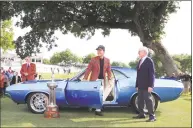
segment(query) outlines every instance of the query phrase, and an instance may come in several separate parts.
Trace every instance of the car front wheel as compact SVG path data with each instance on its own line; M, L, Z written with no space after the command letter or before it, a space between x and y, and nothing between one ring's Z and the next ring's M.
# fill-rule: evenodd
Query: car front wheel
M27 101L27 105L29 110L33 113L40 114L44 113L44 112L46 109L46 105L48 102L48 96L46 94L42 93L32 93L28 96Z
M134 110L138 113L139 113L138 104L138 95L137 94L133 96L132 101L132 106ZM153 95L150 97L152 98L154 111L156 111L156 108L157 110L159 100L158 100L157 96ZM148 111L145 103L144 106L144 112L147 113L148 113Z

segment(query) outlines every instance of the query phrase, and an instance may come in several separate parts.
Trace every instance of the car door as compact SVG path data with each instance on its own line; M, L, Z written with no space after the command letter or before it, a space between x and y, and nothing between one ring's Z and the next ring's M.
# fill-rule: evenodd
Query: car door
M129 93L130 89L129 90L130 86L129 85L130 81L130 77L127 76L123 73L119 71L114 69L113 72L115 79L116 82L115 82L117 89L117 96L118 94L117 100L118 104L126 104L124 103L128 102L129 97Z
M67 84L65 91L65 96L68 104L72 106L76 106L89 107L98 108L102 107L102 94L101 89L102 81L100 80L96 81L69 81Z

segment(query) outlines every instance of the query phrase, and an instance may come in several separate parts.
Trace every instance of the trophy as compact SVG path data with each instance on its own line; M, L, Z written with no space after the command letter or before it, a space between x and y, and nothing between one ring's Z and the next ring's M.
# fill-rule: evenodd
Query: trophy
M49 97L48 106L47 104L46 109L44 113L44 117L47 118L58 118L60 117L59 112L58 106L56 104L56 100L55 89L57 86L56 82L54 82L54 70L52 70L52 81L48 83L47 84L47 85L50 90Z

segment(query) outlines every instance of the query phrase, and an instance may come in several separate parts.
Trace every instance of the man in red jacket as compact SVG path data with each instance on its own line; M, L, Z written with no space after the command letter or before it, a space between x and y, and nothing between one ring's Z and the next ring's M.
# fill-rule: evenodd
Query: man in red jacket
M27 63L23 64L21 69L20 72L22 78L22 82L26 81L33 80L35 79L36 69L36 65L33 63L31 63L31 60L29 56L25 58L26 62Z
M97 49L96 48L98 56L95 57L91 59L91 60L87 68L84 76L84 80L88 80L89 74L90 76L89 82L90 81L96 81L97 79L101 79L105 81L107 80L110 81L111 79L111 69L110 60L108 58L104 57L105 49L106 48L102 45L99 45ZM96 115L102 116L103 115L101 111L101 109L96 109L95 114ZM102 82L105 84L102 86L108 86L105 83L107 82ZM107 73L107 77L106 79L106 75Z

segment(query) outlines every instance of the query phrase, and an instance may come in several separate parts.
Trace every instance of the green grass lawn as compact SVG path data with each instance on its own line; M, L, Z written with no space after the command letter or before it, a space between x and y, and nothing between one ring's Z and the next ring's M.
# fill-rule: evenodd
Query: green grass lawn
M18 105L14 103L8 98L2 98L1 103L1 126L4 127L12 127L10 126L17 127L59 127L191 127L191 95L187 96L182 96L178 99L174 101L163 103L161 103L156 113L157 118L157 122L145 122L146 119L137 120L132 118L136 114L127 108L105 108L104 115L103 117L94 116L94 112L88 112L87 109L68 108L64 108L60 110L60 119L48 119L44 118L43 114L33 114L27 110L26 105Z
M76 73L64 74L56 74L58 73L54 74L54 79L64 79L71 78L76 75ZM42 75L42 79L51 79L51 73L38 73Z

